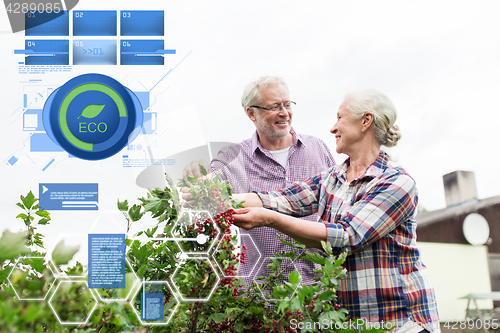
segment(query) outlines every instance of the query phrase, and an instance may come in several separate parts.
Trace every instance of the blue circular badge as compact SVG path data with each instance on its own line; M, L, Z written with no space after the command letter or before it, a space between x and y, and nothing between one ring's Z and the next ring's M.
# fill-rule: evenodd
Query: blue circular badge
M138 99L132 92L117 81L107 76L99 74L84 74L70 80L51 94L45 103L42 116L45 129L51 139L73 156L88 160L98 160L107 158L116 154L136 137L142 125L142 108Z

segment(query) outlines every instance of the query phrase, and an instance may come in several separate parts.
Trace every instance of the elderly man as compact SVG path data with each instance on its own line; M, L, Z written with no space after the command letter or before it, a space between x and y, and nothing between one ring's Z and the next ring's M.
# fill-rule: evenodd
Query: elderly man
M256 131L251 138L234 145L223 148L211 163L212 173L220 175L220 180L228 180L233 189L232 193L245 193L257 190L269 191L288 186L294 182L300 182L335 165L335 161L325 143L315 137L296 133L291 126L294 102L290 98L287 84L280 77L264 76L247 85L242 96L242 105L248 117L256 125ZM263 260L268 257L273 257L274 253L293 250L279 240L274 229L263 227L248 231L241 229L241 233L250 235L261 254ZM243 276L247 286L255 277L271 273L259 260L259 256L249 238L246 236L241 238L241 243L248 249L246 253L246 264L239 267L238 276ZM296 265L304 284L310 284L314 275L315 263L300 259ZM187 176L201 176L199 169L199 160L188 165L184 171L184 177L187 182ZM316 221L317 215L311 215L305 219ZM289 236L279 233L285 240L292 241ZM255 264L257 268L251 271Z

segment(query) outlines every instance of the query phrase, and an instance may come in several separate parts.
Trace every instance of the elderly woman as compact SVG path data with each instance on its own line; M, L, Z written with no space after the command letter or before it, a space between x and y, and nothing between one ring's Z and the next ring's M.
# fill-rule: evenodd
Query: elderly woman
M341 165L316 175L301 183L295 183L284 189L271 192L258 191L237 196L244 198L246 208L236 210L235 225L248 230L264 226L276 229L311 247L321 248L321 241L328 241L337 252L348 251L346 263L347 277L340 282L339 301L352 317L364 319L369 322L391 322L402 327L401 331L416 332L422 331L439 332L439 321L435 296L416 244L417 189L414 181L403 168L393 165L386 153L380 150L381 145L388 147L394 146L400 138L399 128L394 125L397 116L395 107L389 98L376 90L364 90L348 94L338 110L336 123L331 130L336 140L336 152L348 155L348 159ZM320 223L297 219L317 212Z

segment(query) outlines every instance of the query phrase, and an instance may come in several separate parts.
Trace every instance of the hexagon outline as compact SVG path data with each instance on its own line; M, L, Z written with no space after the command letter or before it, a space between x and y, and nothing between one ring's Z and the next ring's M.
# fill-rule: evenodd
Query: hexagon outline
M166 322L157 323L143 322L140 317L140 315L132 304L131 303L131 307L142 325L155 326L165 326L169 324L173 316L177 310L180 305L180 302L174 291L168 282L168 281L164 280L166 281L143 281L138 285L140 286L145 283L158 283L156 284L166 283L167 286L171 293L174 297L175 298L177 303L174 308L171 315L170 316ZM138 288L134 295L133 299L141 289L139 288ZM132 302L132 299L129 301Z
M64 278L84 278L88 276L88 268L84 275L76 276L69 276L65 273L59 270L59 268L53 263L54 268L56 271L59 277ZM55 244L58 244L59 241L64 239L61 238L64 236L78 236L78 234L59 234L55 242ZM84 233L83 235L82 233L81 236L85 237Z
M56 281L60 276L60 275L54 272L53 269L50 264L52 263L54 265L51 260L47 260L47 265L49 268L54 277L54 280L51 286L47 291L47 292L43 298L20 298L16 290L16 289L10 280L10 277L12 273L21 259L37 259L39 258L44 259L44 257L22 256L16 260L15 264L9 273L7 277L7 279L10 285L14 291L16 295L19 300L30 301L43 301L45 300L52 289Z
M100 294L96 291L95 292L98 296L100 300L101 301L105 303L120 302L127 302L132 292L136 287L138 280L140 284L140 280L139 278L135 272L126 255L125 256L126 266L128 263L129 268L136 278L134 283L126 297L125 299L115 298L103 299ZM94 289L108 289L106 288L91 288ZM113 289L115 288L111 288L109 289Z
M189 212L196 213L206 213L209 217L211 220L213 225L217 232L217 234L214 238L207 250L202 252L185 252L182 248L178 241L179 240L183 238L175 237L172 232L172 234L170 235L182 252L187 254L190 255L197 255L208 256L211 250L214 246L214 245L220 241L221 231L217 225L216 225L215 221L210 213L206 210L205 210L182 209L173 225L173 229L175 226L179 221L182 215L185 213L189 214Z
M114 213L117 214L122 212L118 210L113 209L113 210L108 212L105 208L100 206L98 202L97 204L98 210L99 212L96 217L88 231L89 234L102 233L94 229L96 227L101 216L105 216L109 218L109 220L115 224L116 224L117 230L121 231L120 232L116 232L116 234L123 234L127 235L126 227L120 225L118 221L110 215ZM106 233L110 233L112 232L108 232Z
M137 240L137 241L141 242L146 241L158 241L165 242L174 240L171 238L148 238L130 237L132 238L128 238L132 241L132 243ZM129 246L126 250L125 256L128 261L127 253L131 250ZM140 284L142 283L140 278L135 274L135 270L134 273L136 276L139 283ZM185 253L181 251L181 256L184 255L188 256ZM132 266L129 262L131 270L133 271Z
M59 282L59 283L54 291L54 292L48 302L48 303L54 314L58 320L61 325L80 325L85 324L87 323L98 304L98 300L96 298L94 294L88 286L87 281L83 280L63 280ZM87 317L85 322L62 322L59 317L52 305L51 302L55 295L57 290L62 283L66 283L67 282L82 282L86 284L89 290L95 301L95 305L94 306L89 313Z
M170 281L176 290L179 295L180 299L184 302L205 302L210 300L210 298L215 290L219 284L221 279L220 278L218 274L209 257L189 257L184 260L178 264L171 277L170 276ZM207 260L212 268L214 272L217 279L215 284L214 285L207 298L198 298L200 299L192 298L184 298L181 293L178 287L173 279L175 275L180 268L182 264L184 264L186 260Z
M303 279L302 280L302 276L300 272L295 265L295 263L292 264L299 275L300 279L300 281L296 288L295 289L290 295L290 297L287 297L283 299L278 299L281 300L286 301L290 301L290 298L295 294ZM264 263L267 258L271 258L286 259L293 260L287 257L265 257L260 266L258 271L260 271L260 269ZM268 298L264 297L264 294L260 287L261 284L256 283L257 287L261 293L263 298L266 299ZM272 297L272 295L271 293L271 298L268 299L272 300L277 300ZM254 277L253 281L255 281L255 278L257 277Z
M215 262L215 263L222 273L221 275L226 278L238 278L249 277L251 276L260 260L261 260L262 256L261 252L258 249L250 234L243 234L239 233L240 237L244 236L248 236L251 241L254 245L255 248L259 255L258 260L256 260L254 265L252 269L248 275L242 275L228 276L224 274L222 269L217 260L216 260L214 256L220 246L222 242L219 242L216 248L212 254L212 258Z

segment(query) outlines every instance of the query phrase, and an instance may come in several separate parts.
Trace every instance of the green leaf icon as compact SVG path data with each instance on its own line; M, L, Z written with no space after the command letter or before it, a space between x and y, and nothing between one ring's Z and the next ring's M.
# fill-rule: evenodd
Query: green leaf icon
M105 104L101 105L89 104L91 105L86 106L82 112L78 117L77 119L78 119L82 116L86 118L93 118L99 115L104 108L105 106Z

